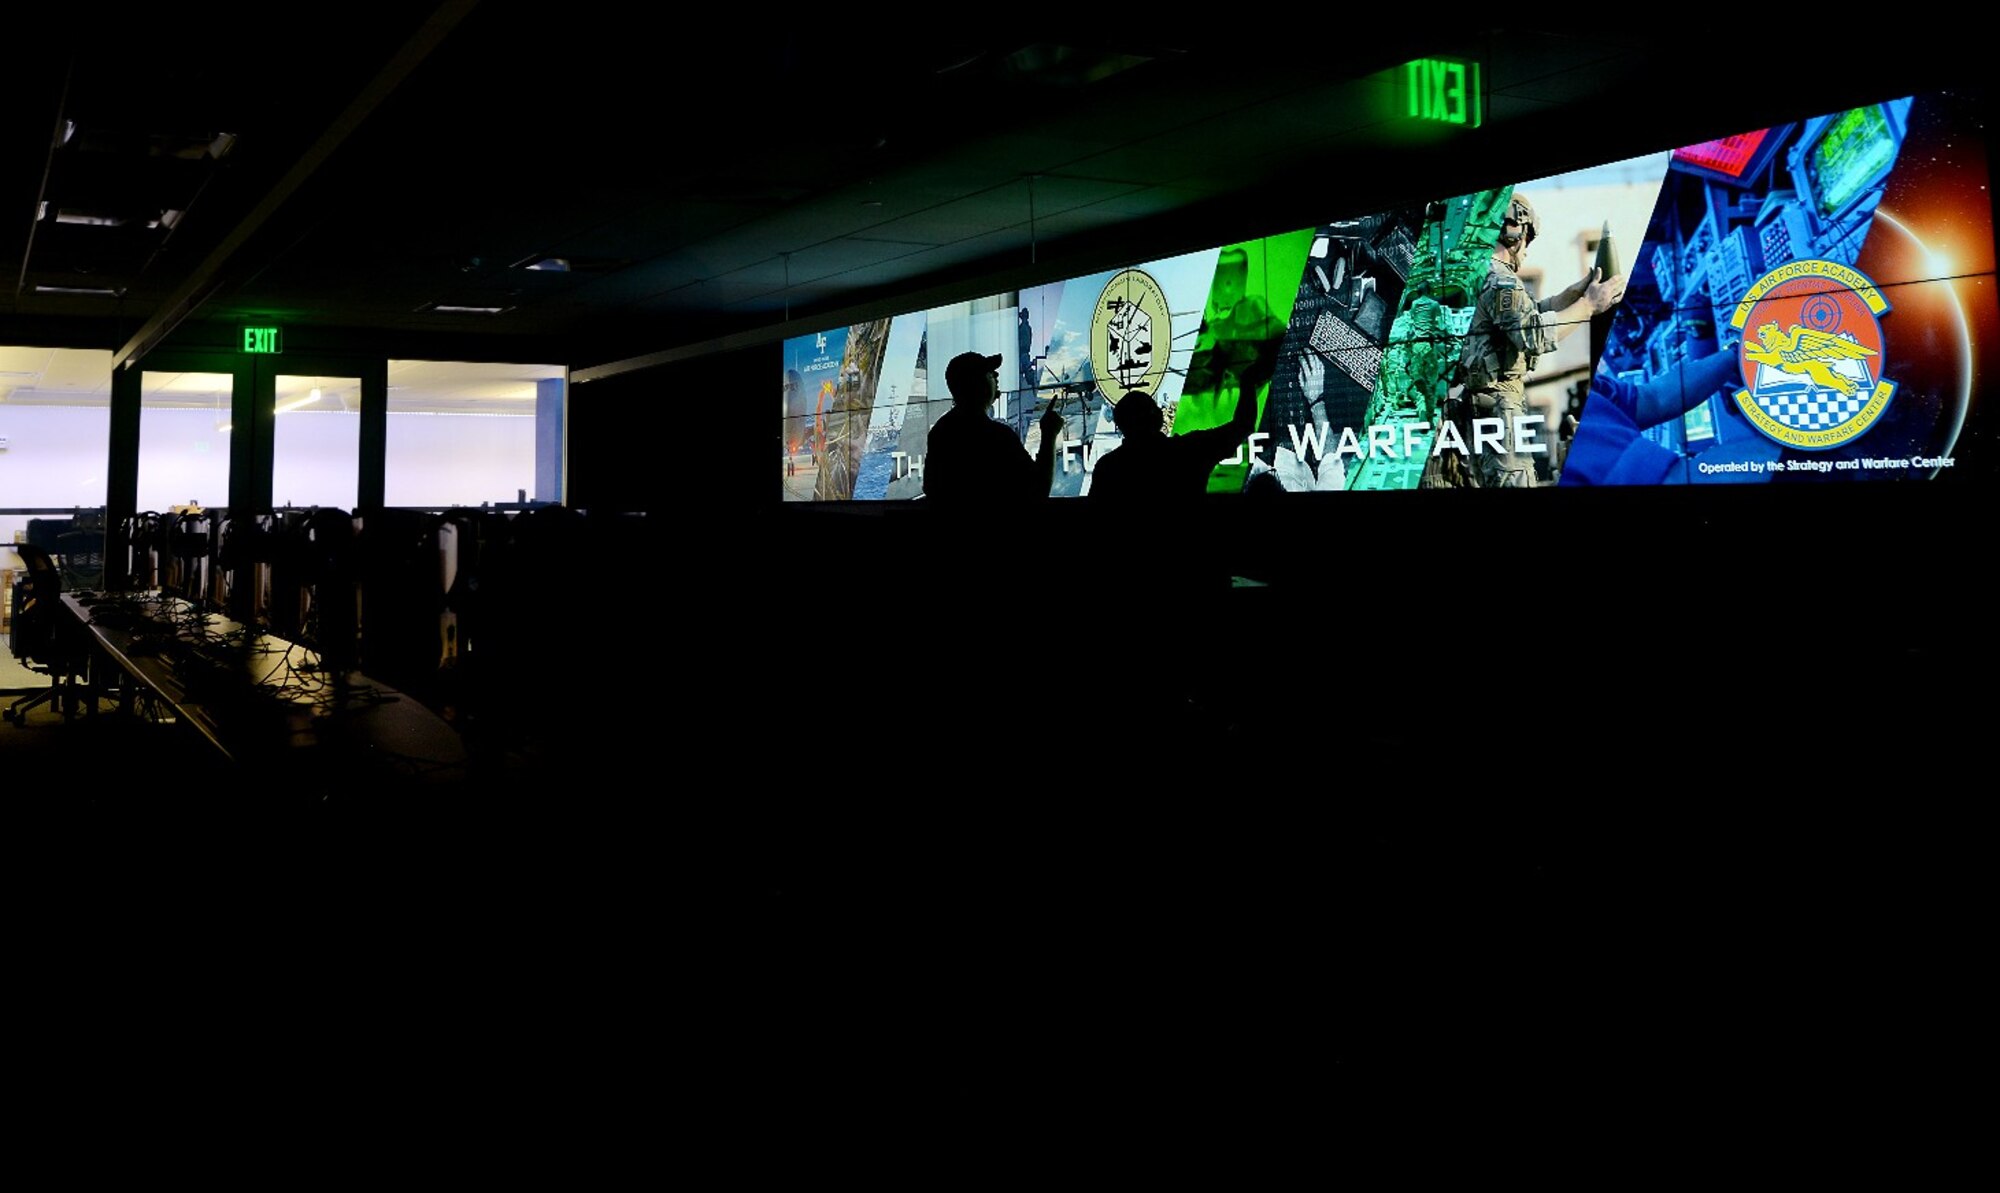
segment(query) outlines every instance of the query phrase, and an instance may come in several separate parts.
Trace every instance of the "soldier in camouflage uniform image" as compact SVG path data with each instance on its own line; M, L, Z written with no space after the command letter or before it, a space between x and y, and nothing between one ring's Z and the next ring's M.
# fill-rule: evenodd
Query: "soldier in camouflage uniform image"
M1535 453L1522 448L1538 446L1547 451L1555 428L1529 424L1517 439L1517 420L1531 414L1525 395L1527 378L1541 356L1554 351L1558 341L1621 301L1628 281L1625 273L1606 278L1594 267L1582 278L1554 295L1536 301L1518 275L1539 230L1535 209L1527 197L1515 191L1506 206L1505 216L1460 354L1463 388L1450 391L1443 416L1461 421L1499 418L1502 432L1498 451L1489 444L1479 450L1469 476L1461 476L1457 483L1486 488L1535 487ZM1468 432L1464 438L1469 452L1474 441Z
M1486 278L1511 186L1428 204L1422 209L1406 285L1384 345L1379 374L1358 433L1368 435L1367 428L1421 423L1437 429L1448 415L1445 398L1457 372L1462 336L1472 317L1475 298ZM1458 487L1471 482L1462 454L1446 451L1418 462L1362 456L1350 469L1352 489L1398 489L1414 487Z

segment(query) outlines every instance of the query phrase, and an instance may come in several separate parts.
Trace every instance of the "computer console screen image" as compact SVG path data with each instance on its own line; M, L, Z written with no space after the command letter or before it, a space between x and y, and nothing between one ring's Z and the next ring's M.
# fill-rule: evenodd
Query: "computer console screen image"
M1561 478L1563 485L1807 484L1956 479L1962 435L2000 340L1988 171L1974 96L1939 94L1891 99L1676 151L1607 344L1598 357Z
M1226 423L1241 401L1256 403L1255 432L1210 475L1209 491L1270 493L1532 486L1570 487L1965 480L1958 456L2000 340L1983 96L1941 92L1895 97L1663 152L1465 194L1447 195L1183 255L794 338L783 343L783 490L785 501L921 500L928 430L951 405L944 364L967 351L998 358L999 393L986 410L1037 452L1045 409L1063 413L1051 496L1088 496L1096 463L1120 445L1112 412L1128 393L1145 392L1176 434Z

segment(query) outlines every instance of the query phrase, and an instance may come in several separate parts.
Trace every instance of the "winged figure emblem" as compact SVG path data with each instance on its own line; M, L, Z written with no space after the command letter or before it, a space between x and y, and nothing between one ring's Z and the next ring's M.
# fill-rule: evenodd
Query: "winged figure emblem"
M1842 362L1861 360L1878 354L1848 337L1793 325L1788 332L1781 332L1776 322L1760 325L1757 335L1759 346L1744 345L1744 357L1791 374L1802 374L1818 387L1835 390L1845 396L1852 396L1857 388L1856 380L1835 370Z

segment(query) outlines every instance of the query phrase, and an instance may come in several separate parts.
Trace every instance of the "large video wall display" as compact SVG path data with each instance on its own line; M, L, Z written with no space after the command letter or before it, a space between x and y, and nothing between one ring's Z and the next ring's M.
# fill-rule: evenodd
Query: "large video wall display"
M1240 402L1256 402L1255 432L1209 479L1210 492L1963 481L1959 450L2000 341L1983 96L1943 92L1894 98L1634 159L1327 222L1310 228L795 338L782 345L784 498L801 502L921 499L928 431L951 406L944 365L966 351L1000 358L1000 393L986 410L1038 452L1047 408L1063 415L1051 495L1088 495L1096 462L1120 446L1113 410L1131 393L1148 394L1176 434L1227 423Z

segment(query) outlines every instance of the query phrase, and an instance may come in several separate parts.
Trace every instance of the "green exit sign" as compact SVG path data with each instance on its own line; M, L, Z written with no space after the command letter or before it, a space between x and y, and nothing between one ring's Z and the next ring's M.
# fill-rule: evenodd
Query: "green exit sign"
M276 354L282 352L282 329L274 327L244 327L242 333L241 351L250 354Z
M1478 128L1484 122L1480 63L1426 57L1409 62L1402 71L1403 111L1410 118Z

